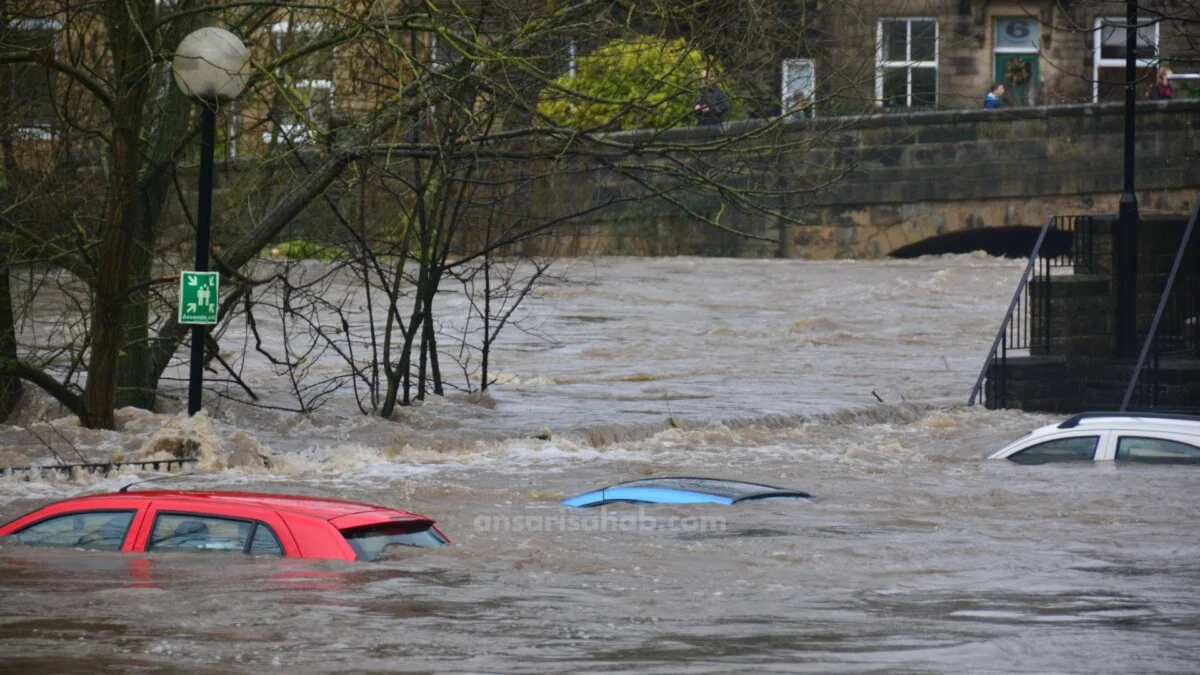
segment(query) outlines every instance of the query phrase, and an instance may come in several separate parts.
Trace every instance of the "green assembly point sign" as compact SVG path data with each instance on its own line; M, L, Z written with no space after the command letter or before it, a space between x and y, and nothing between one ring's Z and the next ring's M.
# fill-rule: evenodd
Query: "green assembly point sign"
M217 324L218 304L219 274L215 272L182 271L180 279L180 295L178 320L180 324Z

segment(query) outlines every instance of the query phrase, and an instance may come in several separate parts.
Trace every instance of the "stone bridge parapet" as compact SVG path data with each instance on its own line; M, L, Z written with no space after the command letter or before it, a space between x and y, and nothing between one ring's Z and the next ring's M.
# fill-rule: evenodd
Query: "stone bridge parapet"
M800 224L774 222L761 214L738 213L728 217L731 227L780 241L778 245L743 240L715 231L694 233L695 225L669 203L652 201L601 211L577 235L597 237L596 248L604 252L634 254L723 254L748 256L783 255L812 258L881 257L914 242L958 231L997 226L1040 226L1048 214L1095 214L1116 212L1123 181L1123 104L1091 104L811 119L785 123L776 137L780 147L794 146L791 156L777 158L780 187L793 190L785 211ZM1186 214L1200 187L1200 101L1139 102L1136 129L1136 188L1142 213ZM694 140L742 131L763 121L749 120L726 124L726 128L700 127L658 132L659 140ZM593 179L578 175L573 179L590 185L569 186L557 179L557 189L582 199L598 194ZM826 178L837 178L828 187L811 193L804 190ZM622 132L612 137L633 141L646 132ZM812 140L789 145L789 133ZM621 186L610 181L600 192L620 191Z
M546 220L587 212L554 229L554 237L531 238L521 245L527 252L548 255L715 255L748 257L867 258L886 256L903 247L945 235L970 239L987 228L1039 227L1048 215L1116 213L1123 185L1123 106L1117 103L819 118L793 121L741 120L718 126L610 133L605 136L614 142L678 142L680 161L702 170L730 169L734 184L776 195L786 193L786 204L771 196L764 211L726 209L711 191L681 189L671 195L693 213L721 217L721 224L759 237L747 238L701 225L693 215L661 198L645 198L646 188L612 170L576 166L503 168L533 176L519 194L526 218ZM1200 190L1200 101L1147 101L1137 104L1136 187L1142 213L1184 216ZM226 238L236 232L235 221L254 222L246 204L272 203L307 167L298 163L280 163L277 175L251 179L260 168L258 159L221 163L218 220L232 221L213 230ZM309 208L289 228L289 235L317 239L342 230L325 208ZM373 219L389 223L401 218L388 195L367 195L365 202ZM331 198L346 201L345 212L353 213L360 196L339 193ZM166 222L187 224L183 214L173 212ZM717 149L701 153L692 150L697 144ZM776 208L789 215L785 220L771 215ZM730 148L720 148L721 137L732 139ZM183 185L195 185L193 177L184 176Z

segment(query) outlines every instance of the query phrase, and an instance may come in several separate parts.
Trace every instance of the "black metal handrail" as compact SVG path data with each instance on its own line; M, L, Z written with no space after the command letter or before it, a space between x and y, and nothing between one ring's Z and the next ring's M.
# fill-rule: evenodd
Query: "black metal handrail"
M1045 354L1049 354L1051 345L1051 268L1072 267L1075 272L1090 273L1095 269L1091 216L1051 216L1044 222L1006 313L969 398L968 405L973 405L984 398L984 384L989 368L996 362L1000 363L999 376L995 381L995 394L1002 407L1006 404L1007 358L1009 349L1038 349ZM1053 255L1043 256L1042 252L1052 231L1070 237L1071 246L1059 248ZM1025 291L1036 281L1041 287L1040 297L1035 298Z
M1138 400L1146 407L1158 407L1159 401L1161 359L1165 352L1200 356L1200 303L1200 274L1196 262L1199 252L1190 249L1194 242L1192 237L1200 211L1200 199L1196 200L1182 236L1181 241L1136 365L1127 386L1120 409L1126 412L1137 388L1141 395ZM1190 263L1183 275L1183 283L1176 287L1185 260ZM1165 326L1167 330L1160 333L1160 328ZM1173 344L1164 344L1168 339ZM1142 378L1144 370L1147 377Z
M1052 230L1066 233L1072 239L1070 248L1053 256L1049 257L1049 267L1072 267L1076 273L1091 274L1095 272L1094 237L1095 229L1092 225L1093 215L1071 215L1067 216L1053 216L1054 220Z

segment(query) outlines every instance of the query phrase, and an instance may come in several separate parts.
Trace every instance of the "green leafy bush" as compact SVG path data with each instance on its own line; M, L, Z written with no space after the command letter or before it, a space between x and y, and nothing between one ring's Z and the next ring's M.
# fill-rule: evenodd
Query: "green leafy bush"
M578 129L608 129L665 128L695 124L694 109L703 71L718 72L701 51L689 48L682 39L670 40L643 37L635 39L614 41L577 60L575 77L564 73L541 93L538 110L555 124Z

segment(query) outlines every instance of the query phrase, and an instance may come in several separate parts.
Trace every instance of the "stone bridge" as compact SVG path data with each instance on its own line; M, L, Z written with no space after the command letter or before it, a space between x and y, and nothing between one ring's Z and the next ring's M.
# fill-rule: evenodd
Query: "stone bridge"
M675 207L652 199L603 210L572 232L573 247L609 254L656 255L670 254L803 257L820 259L915 254L940 251L986 249L995 253L1027 254L1031 228L1039 227L1047 215L1116 213L1123 179L1123 104L1050 106L994 111L973 110L805 120L787 123L776 141L795 133L797 149L790 156L766 160L777 163L779 186L798 190L785 209L799 224L773 221L762 214L725 214L730 226L774 240L770 242L748 240L706 228L699 228ZM1139 102L1137 110L1135 185L1142 213L1185 215L1200 189L1200 101ZM581 174L556 179L552 191L573 201L610 197L624 188L619 182ZM665 134L695 137L724 133L718 128L673 129ZM694 205L713 214L720 204L711 199ZM762 121L730 122L729 134ZM826 189L798 193L828 179L834 179Z
M538 175L519 196L531 219L590 213L554 229L554 236L529 239L523 246L528 252L549 255L711 255L753 257L860 258L984 249L994 254L1026 255L1045 216L1115 213L1123 184L1123 106L1119 103L805 119L763 129L737 150L699 155L684 147L761 129L764 120L738 120L724 126L612 133L612 140L635 141L641 137L680 142L679 160L697 170L733 169L721 178L786 196L786 203L763 204L788 214L787 220L762 212L723 211L721 223L759 238L748 238L701 226L683 208L646 195L647 189L607 169L588 167L508 167L520 175ZM1139 102L1136 141L1136 186L1142 214L1186 215L1200 188L1200 101ZM257 177L261 162L250 160L222 164L216 216L218 241L238 231L237 222L255 222L246 205L270 203L305 169L298 164L281 165L276 176ZM323 208L308 208L297 218L286 234L321 241L342 228ZM709 192L679 190L671 195L693 212L711 217L722 211L721 201ZM387 194L367 197L372 216L383 223L399 218ZM191 236L184 214L173 212L166 219L185 237ZM347 214L355 211L359 196L341 194ZM184 186L196 184L191 175L182 178Z

